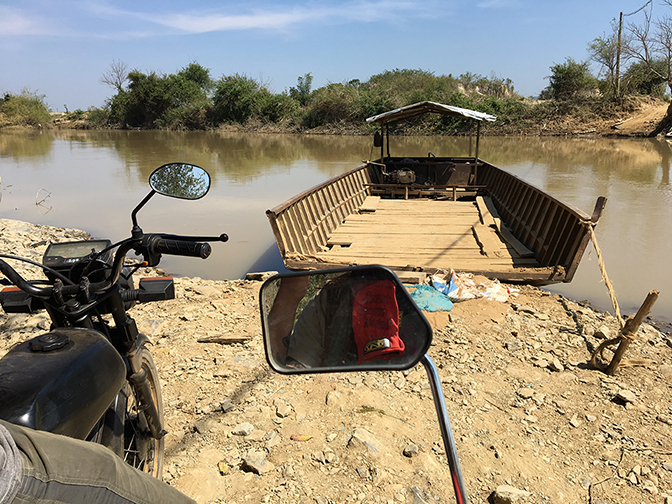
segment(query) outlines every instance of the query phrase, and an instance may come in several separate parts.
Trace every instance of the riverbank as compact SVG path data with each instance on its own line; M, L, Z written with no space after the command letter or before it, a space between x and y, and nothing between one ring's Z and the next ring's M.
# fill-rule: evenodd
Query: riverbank
M669 101L657 98L645 97L627 97L620 102L606 102L600 99L577 101L558 101L523 99L516 101L517 106L503 107L496 122L484 124L481 133L486 136L591 136L618 137L646 137L669 133L669 127L661 123L669 106ZM315 127L291 120L275 122L257 118L251 118L242 123L223 123L213 126L205 123L188 127L182 126L167 129L213 129L224 132L282 134L333 135L371 135L373 130L362 120L354 122L348 119L327 121ZM106 129L104 118L106 111L99 109L69 113L52 113L50 120L26 122L27 126L18 126L11 122L3 119L0 112L0 129L14 129L21 128L41 130L47 128L70 129ZM445 135L468 135L467 129L450 131L420 123L412 123L395 130L391 134L410 135L440 134Z
M453 501L452 488L428 384L422 367L402 373L365 373L300 377L273 375L266 365L258 311L259 280L214 281L195 278L175 278L176 300L135 306L130 313L150 339L162 384L167 434L164 479L200 502L435 503ZM650 360L647 366L622 368L612 378L589 367L590 352L618 328L615 318L560 296L526 286L504 303L479 299L455 304L453 311L427 314L436 332L429 354L437 364L471 502L484 503L499 486L508 485L526 494L521 502L670 502L672 494L672 398L670 391L672 349L668 337L644 323L626 357ZM39 260L48 241L83 239L85 232L1 220L2 250ZM33 315L0 315L0 352L43 331L49 326L45 313ZM138 274L159 274L149 270Z
M516 121L508 121L500 117L493 123L483 123L481 134L485 136L575 136L628 137L637 138L654 136L667 133L668 129L663 129L659 133L661 122L665 117L670 103L664 100L647 97L627 99L622 106L600 113L590 113L580 112L542 116L539 121L531 119ZM343 122L323 126L306 131L287 131L274 125L251 122L245 125L221 127L222 129L248 133L296 133L311 134L364 135L371 134L371 130L364 125L355 125ZM405 135L428 134L416 128L410 127L398 133ZM543 101L528 101L540 107Z

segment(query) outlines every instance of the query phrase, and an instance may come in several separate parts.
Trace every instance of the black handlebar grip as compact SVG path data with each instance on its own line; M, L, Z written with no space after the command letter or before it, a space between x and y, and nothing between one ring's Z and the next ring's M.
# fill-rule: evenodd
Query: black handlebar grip
M207 243L203 243L160 238L155 242L154 249L157 252L165 254L193 257L199 257L205 260L211 253L211 246Z

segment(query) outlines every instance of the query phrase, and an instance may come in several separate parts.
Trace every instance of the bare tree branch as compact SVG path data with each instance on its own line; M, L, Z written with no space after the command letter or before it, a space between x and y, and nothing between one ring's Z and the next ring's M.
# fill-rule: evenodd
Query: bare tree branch
M672 90L672 18L666 16L656 23L657 29L655 40L658 46L658 51L663 57L666 64L667 74L667 80L671 90Z
M118 91L122 91L124 83L128 80L128 66L121 61L113 60L109 68L101 77L100 81L105 84L110 86Z
M668 28L669 34L661 33L661 21L656 24L658 30L655 34L651 35L651 20L649 12L645 12L645 21L642 26L633 24L628 25L628 29L631 37L631 42L625 49L629 57L639 61L645 63L649 71L666 82L672 91L672 75L669 70L672 59L672 52L666 51L665 44L661 42L667 39L672 40L672 22ZM666 63L667 75L662 74L654 67L653 62L656 55L660 56Z

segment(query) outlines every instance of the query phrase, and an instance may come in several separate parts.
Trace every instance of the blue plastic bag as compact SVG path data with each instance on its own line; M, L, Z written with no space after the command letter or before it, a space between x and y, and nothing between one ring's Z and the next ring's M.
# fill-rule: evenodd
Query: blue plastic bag
M421 284L416 287L414 291L410 294L413 299L422 310L430 312L443 311L449 311L453 308L453 303L447 295L438 291L435 287Z

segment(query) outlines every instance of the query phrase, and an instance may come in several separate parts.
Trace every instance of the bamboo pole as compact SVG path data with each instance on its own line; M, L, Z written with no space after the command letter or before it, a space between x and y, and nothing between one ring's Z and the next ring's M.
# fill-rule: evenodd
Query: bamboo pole
M609 375L614 375L620 365L642 364L641 361L622 360L627 349L635 339L636 333L643 321L651 311L659 295L659 291L651 290L638 311L634 316L627 319L618 336L615 338L602 342L594 352L591 357L591 363L594 367L603 371ZM607 347L619 344L609 365L605 366L597 361L598 356L602 357L603 352Z
M644 319L651 311L659 295L659 291L653 289L647 296L644 302L634 317L628 318L623 329L621 331L621 340L612 360L606 370L607 375L614 375L622 360L626 350L636 337L636 333Z

